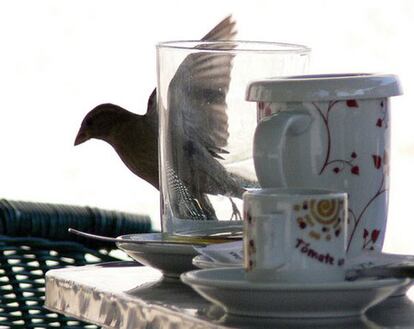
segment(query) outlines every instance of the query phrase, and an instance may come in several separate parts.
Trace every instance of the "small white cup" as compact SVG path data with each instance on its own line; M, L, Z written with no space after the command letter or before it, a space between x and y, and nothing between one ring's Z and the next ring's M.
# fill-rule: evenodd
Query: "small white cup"
M347 193L336 192L325 190L301 189L259 189L248 191L243 195L244 203L244 265L246 272L246 278L250 281L269 281L302 283L331 282L344 280L345 274L346 241L347 237Z

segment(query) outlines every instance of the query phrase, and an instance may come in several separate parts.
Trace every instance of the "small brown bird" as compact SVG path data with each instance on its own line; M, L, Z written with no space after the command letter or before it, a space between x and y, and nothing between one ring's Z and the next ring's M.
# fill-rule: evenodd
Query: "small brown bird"
M228 139L228 128L225 99L229 84L233 55L196 53L186 57L171 81L168 89L169 125L166 129L169 151L165 159L170 203L175 207L174 211L177 217L205 220L216 219L215 211L206 194L234 196L240 198L244 190L241 186L245 183L243 178L228 172L217 159L221 159L220 153L227 153L224 149ZM156 89L149 98L146 115L138 115L113 104L101 104L88 113L84 119L75 140L76 146L92 138L100 139L110 144L115 150L127 167L135 174L159 189L158 156L158 114L156 100ZM231 17L227 17L209 32L202 41L231 40L236 33L235 24ZM231 199L234 216L241 218L237 208Z

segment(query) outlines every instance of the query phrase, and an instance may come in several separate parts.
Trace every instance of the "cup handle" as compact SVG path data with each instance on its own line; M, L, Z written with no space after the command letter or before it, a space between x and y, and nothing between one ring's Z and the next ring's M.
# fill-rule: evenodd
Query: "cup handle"
M287 187L285 173L283 163L283 155L286 143L286 136L291 135L298 135L304 133L308 128L311 122L311 116L307 111L299 110L283 111L271 116L265 117L259 122L254 134L253 149L253 155L256 174L260 183L261 187Z
M278 255L277 259L273 259L273 264L270 265L274 269L279 269L286 266L289 263L290 259L291 250L289 248L289 243L285 242L288 241L291 235L289 221L287 221L288 215L285 213L278 213L274 214L264 215L262 219L265 221L264 230L262 233L265 238L266 236L268 240L267 242L270 247L268 251L270 255Z
M244 247L244 255L245 267L251 278L259 276L270 278L274 276L274 271L280 269L288 264L291 252L289 243L287 243L291 235L289 221L287 221L287 216L283 213L273 214L255 215L253 220L249 223L245 221L244 235L243 239Z

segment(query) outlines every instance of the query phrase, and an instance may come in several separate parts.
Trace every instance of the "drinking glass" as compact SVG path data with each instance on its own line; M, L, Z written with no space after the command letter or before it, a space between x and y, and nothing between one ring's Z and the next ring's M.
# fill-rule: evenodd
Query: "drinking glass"
M242 230L242 195L247 189L257 187L257 179L252 158L253 135L257 124L256 105L245 100L246 87L250 81L262 78L301 74L305 73L309 62L310 48L301 45L269 42L237 41L171 41L157 44L157 69L158 87L157 97L159 117L159 137L161 209L161 224L163 232L172 234L195 235L203 236L217 234L233 233Z

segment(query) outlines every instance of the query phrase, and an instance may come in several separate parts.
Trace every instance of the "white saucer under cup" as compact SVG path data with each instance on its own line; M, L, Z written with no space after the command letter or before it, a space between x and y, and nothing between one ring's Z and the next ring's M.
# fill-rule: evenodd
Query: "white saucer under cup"
M371 307L384 300L400 287L408 284L409 279L380 279L372 278L364 280L331 282L327 283L296 283L252 282L246 279L243 268L217 268L192 271L181 275L181 279L184 283L189 285L202 296L211 302L220 306L229 314L256 317L289 318L323 318L359 316Z

